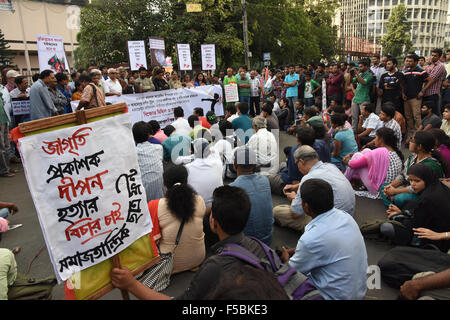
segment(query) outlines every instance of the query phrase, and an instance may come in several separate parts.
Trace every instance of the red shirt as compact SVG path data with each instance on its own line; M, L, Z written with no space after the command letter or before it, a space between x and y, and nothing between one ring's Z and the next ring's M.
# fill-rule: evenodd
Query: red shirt
M211 128L211 124L207 121L206 117L199 117L199 121L201 122L201 126L205 128L209 129Z

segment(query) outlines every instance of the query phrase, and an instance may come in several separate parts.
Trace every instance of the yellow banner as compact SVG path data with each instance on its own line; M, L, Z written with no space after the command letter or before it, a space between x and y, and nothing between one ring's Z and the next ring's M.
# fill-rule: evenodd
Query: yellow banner
M202 8L201 4L190 3L186 4L187 13L188 12L202 12Z

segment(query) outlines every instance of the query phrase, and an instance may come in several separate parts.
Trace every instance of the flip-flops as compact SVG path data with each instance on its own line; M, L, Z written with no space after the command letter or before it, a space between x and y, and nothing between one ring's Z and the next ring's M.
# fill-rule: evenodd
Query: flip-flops
M11 178L15 176L15 174L13 173L5 173L7 174L0 175L0 177L5 178Z

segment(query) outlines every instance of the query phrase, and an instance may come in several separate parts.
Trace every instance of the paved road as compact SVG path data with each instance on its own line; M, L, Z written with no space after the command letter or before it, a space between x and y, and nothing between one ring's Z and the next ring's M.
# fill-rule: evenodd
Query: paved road
M0 178L0 201L12 202L18 205L20 212L13 216L9 216L12 224L22 223L23 227L4 233L0 246L4 248L22 247L22 251L16 256L19 272L26 273L33 258L35 258L28 273L35 277L46 277L53 274L53 270L34 206L21 165L13 165L13 168L22 169L14 178ZM359 225L367 221L385 218L385 212L383 202L357 197L355 219ZM275 226L272 247L277 248L283 245L287 247L295 247L300 234L290 229ZM188 271L174 276L169 287L163 292L171 296L175 296L181 293L188 285L194 274ZM366 245L369 265L376 265L377 261L392 247L386 243L366 240ZM398 291L381 282L381 288L367 291L366 299L373 300L392 300L397 298ZM285 146L291 146L296 144L294 137L281 132L280 139L280 162L285 158L282 151ZM63 285L57 285L53 292L53 299L64 299ZM119 290L114 290L101 299L121 299ZM288 204L287 199L279 196L273 196L273 205Z

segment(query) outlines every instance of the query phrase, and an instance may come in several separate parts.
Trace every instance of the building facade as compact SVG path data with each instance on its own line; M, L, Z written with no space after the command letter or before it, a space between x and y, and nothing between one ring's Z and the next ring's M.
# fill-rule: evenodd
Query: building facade
M70 68L72 68L74 63L73 51L78 47L76 36L79 31L79 19L80 7L87 2L83 0L50 0L46 1L26 0L12 0L10 10L5 9L0 10L0 28L5 36L11 52L14 59L12 64L17 66L20 73L29 75L39 71L36 36L38 34L58 35L63 37L64 47Z
M420 55L429 56L434 48L445 48L445 42L447 27L447 17L449 0L358 0L354 1L348 0L342 0L342 10L343 24L342 31L344 39L348 37L360 38L368 40L378 46L382 37L386 32L386 28L391 10L400 3L404 3L407 9L407 18L411 25L411 38L414 50L420 51Z

